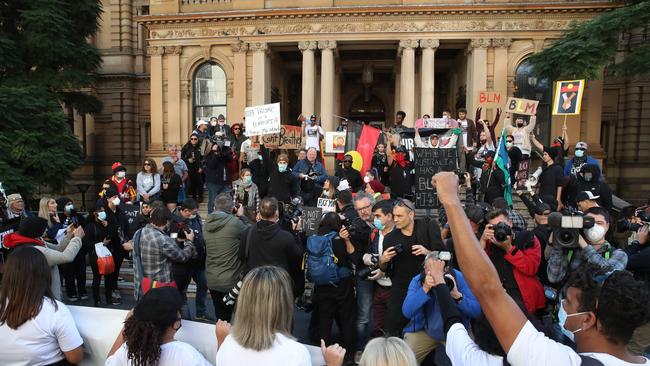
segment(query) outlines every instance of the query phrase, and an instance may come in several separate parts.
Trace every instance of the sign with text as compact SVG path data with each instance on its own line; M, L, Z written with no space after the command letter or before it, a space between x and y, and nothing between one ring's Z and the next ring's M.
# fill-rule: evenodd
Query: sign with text
M299 149L303 146L302 139L302 130L300 126L286 125L281 125L280 132L261 136L261 139L267 148L292 149ZM259 143L251 143L252 148L259 148Z
M499 91L481 91L478 95L478 103L480 107L485 108L496 108L501 107L502 101L502 93Z
M534 116L536 112L539 101L519 98L510 97L507 101L504 110L511 113L518 114Z
M414 158L415 174L415 204L416 208L434 208L438 206L437 196L435 190L431 184L431 180L432 176L441 171L453 171L457 169L457 149L421 148L414 148L415 160Z
M584 80L572 80L570 81L556 81L553 109L552 115L580 115L581 104L584 90Z
M317 207L313 207L303 206L302 227L305 232L307 236L316 235L318 230L322 214L322 209Z
M140 211L140 206L137 204L123 204L119 206L121 207L120 208L124 213L127 219L129 225L131 225L134 221Z
M257 136L261 135L279 133L281 132L280 111L280 103L272 103L274 104L269 104L245 108L245 118L246 136Z
M330 212L335 212L336 208L335 204L336 200L332 199L320 198L318 198L317 205L317 207L321 209L323 213Z
M20 224L21 219L20 217L16 217L5 221L0 225L0 245L1 247L5 236L14 232L17 231ZM2 262L1 258L0 257L0 262Z
M346 136L347 132L325 132L325 149L326 153L345 153Z
M451 118L427 118L425 119L421 118L415 121L415 126L420 129L424 128L437 129L446 129L455 127L459 126L456 120Z
M530 160L524 160L519 162L518 168L516 174L514 178L516 182L515 190L526 190L526 186L525 184L528 178L529 172L529 166Z

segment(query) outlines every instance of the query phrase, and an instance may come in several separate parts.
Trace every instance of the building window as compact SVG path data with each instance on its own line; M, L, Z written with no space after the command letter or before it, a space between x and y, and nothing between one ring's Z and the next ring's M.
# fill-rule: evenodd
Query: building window
M220 113L226 116L227 92L227 82L225 73L222 67L215 63L209 62L201 65L197 70L194 76L193 103L194 119L208 119L213 116L217 117Z
M515 97L539 101L537 112L537 121L535 130L535 134L540 142L547 144L550 140L551 124L551 118L552 86L548 78L538 78L534 71L533 65L528 62L528 60L523 60L516 69L515 88Z

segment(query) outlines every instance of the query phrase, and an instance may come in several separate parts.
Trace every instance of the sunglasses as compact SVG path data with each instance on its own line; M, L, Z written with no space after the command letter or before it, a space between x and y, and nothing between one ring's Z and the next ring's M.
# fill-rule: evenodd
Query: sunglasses
M151 166L151 164L147 162L146 162L142 165L147 166Z
M400 198L396 200L395 208L396 207L405 207L411 211L415 211L415 208L412 203L403 199Z
M240 128L236 128L232 129L235 131L242 130Z
M195 141L199 139L195 138L190 138L190 140L194 140Z
M510 140L506 140L507 143L511 143L514 141Z

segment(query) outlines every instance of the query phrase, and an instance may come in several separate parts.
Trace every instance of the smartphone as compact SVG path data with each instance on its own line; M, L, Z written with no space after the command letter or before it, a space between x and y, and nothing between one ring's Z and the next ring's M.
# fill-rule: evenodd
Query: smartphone
M175 233L170 233L170 237L173 239L177 239L178 235L178 233L174 232Z

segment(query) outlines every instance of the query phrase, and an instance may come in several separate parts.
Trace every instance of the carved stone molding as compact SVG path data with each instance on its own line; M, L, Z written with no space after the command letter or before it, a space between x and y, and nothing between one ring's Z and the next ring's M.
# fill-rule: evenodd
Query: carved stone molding
M328 40L326 41L318 41L318 48L321 50L329 49L330 50L335 50L337 46L337 45L336 41L332 40Z
M498 39L492 39L492 46L496 48L509 48L512 42L512 39L506 38L502 38Z
M409 39L407 40L400 40L399 43L399 53L406 49L414 49L418 47L419 45L419 40Z
M181 55L182 53L182 46L165 46L164 49L165 54L176 55Z
M234 84L233 80L228 80L227 83L227 96L228 98L232 98L234 94Z
M316 41L300 41L298 44L298 48L303 52L307 50L316 50L318 47L318 42Z
M237 42L235 43L231 43L231 49L233 53L244 53L248 51L249 46L247 43L241 42Z
M469 47L471 50L476 49L484 49L488 48L491 44L491 39L471 39Z
M191 94L191 90L190 83L188 80L182 80L181 83L181 87L182 97L185 99L189 99Z
M148 56L162 56L165 52L165 51L164 47L160 47L150 46L146 48L147 57Z
M418 41L421 48L429 48L436 49L438 48L440 44L439 40L435 39L423 39Z
M253 52L267 52L268 50L268 44L264 42L254 42L248 44L249 49Z

